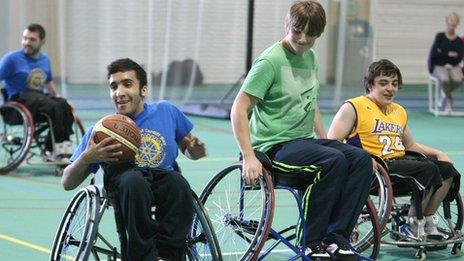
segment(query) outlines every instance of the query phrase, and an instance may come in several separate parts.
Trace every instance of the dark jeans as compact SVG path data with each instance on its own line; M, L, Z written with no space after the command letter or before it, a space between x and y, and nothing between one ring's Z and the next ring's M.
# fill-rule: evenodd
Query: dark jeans
M12 100L22 103L29 109L32 114L34 121L41 119L43 120L43 113L49 116L53 125L53 132L57 143L68 141L70 136L73 132L72 126L74 121L74 117L72 111L72 109L65 99L49 96L41 92L31 91L13 96ZM47 150L52 151L50 140L47 145Z
M284 172L287 167L302 178L302 182L309 184L304 194L302 202L306 221L306 235L307 245L315 244L322 241L348 244L350 235L357 221L359 215L366 202L372 181L372 161L370 155L358 148L337 141L324 139L300 139L276 145L271 151L270 156L273 161L274 168Z
M133 260L153 261L157 257L162 257L171 260L185 260L186 236L190 229L193 218L193 201L190 186L183 176L178 172L159 170L142 170L133 168L119 173L105 174L105 179L109 179L105 184L113 199L117 226L121 244L122 260L126 261Z

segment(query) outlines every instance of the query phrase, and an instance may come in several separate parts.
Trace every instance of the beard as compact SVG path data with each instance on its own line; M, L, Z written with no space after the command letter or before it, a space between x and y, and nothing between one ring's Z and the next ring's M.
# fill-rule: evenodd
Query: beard
M25 46L24 45L23 50L26 54L30 56L34 56L38 54L40 52L40 48L36 48L31 46Z

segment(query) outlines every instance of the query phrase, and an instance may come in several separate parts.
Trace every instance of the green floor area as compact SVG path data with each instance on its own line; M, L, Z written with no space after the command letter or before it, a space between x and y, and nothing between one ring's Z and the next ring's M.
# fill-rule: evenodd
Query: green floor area
M239 90L240 86L233 83L226 83L222 84L207 84L189 87L187 86L166 86L161 95L161 86L153 86L150 93L147 97L148 101L159 99L162 94L164 99L168 100L178 105L195 103L208 104L214 104L223 103L228 104L232 103L234 98ZM109 89L107 84L67 84L66 89L66 98L71 101L77 110L112 110L113 106L108 98ZM360 81L359 86L341 86L339 90L333 85L330 84L322 85L318 93L318 104L321 110L328 112L335 112L346 99L362 95L366 92ZM396 99L399 102L408 109L419 111L428 111L428 87L426 82L422 84L408 85L403 85ZM459 88L453 92L455 110L464 110L464 88ZM63 89L59 88L59 92L63 94ZM340 97L336 101L335 97Z
M60 177L53 176L53 166L33 165L22 164L16 171L0 177L0 260L5 261L40 260L47 260L54 235L62 215L70 199L76 191L67 192L63 190L60 184ZM238 158L239 151L234 140L230 124L228 121L196 117L192 117L195 126L194 133L207 144L208 156L204 159L196 161L191 161L182 156L178 159L183 173L198 194L213 175ZM449 154L460 172L464 174L464 137L462 129L464 125L464 118L448 117L436 117L424 113L414 112L410 114L409 122L410 128L416 141L441 149ZM381 251L380 260L399 260L414 259L415 249L384 246ZM431 260L464 260L464 257L454 258L449 254L450 248L446 251L432 252L426 257ZM113 228L113 216L108 214L103 222L102 229L113 235L112 239L117 240ZM288 204L276 204L276 219L289 217L278 213L287 213L289 209ZM99 119L103 114L97 112L90 117L86 117L85 126L88 127ZM278 251L273 257L265 260L283 260L289 254L284 251ZM323 115L327 130L334 114ZM83 186L90 182L85 180Z

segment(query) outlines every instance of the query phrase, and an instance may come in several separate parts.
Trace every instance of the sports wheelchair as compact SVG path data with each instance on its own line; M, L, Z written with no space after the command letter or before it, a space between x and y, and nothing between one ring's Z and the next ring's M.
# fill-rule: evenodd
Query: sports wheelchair
M270 161L263 153L255 152L258 158L263 164L263 173L256 185L252 186L245 183L242 178L242 161L235 162L218 173L206 186L199 197L210 217L219 241L224 260L265 260L269 254L277 254L283 252L290 252L284 257L280 256L279 259L298 260L296 259L310 260L305 254L305 226L302 226L301 245L297 241L297 224L304 224L304 218L302 206L302 194L307 184L303 185L295 179L293 175L272 171L272 165ZM370 249L369 257L374 260L378 255L380 244L380 232L377 213L371 200L368 200L359 218L356 227L351 236L352 248L356 251L359 258L368 260L357 253ZM280 213L275 211L275 194L288 192L292 195L289 200L285 195L280 195L277 199L282 207L293 206L293 210L298 209L295 214L290 210ZM274 213L293 218L290 224L283 224L287 221L274 220ZM281 243L288 248L277 248ZM278 226L279 230L273 229Z
M100 222L106 210L112 207L111 202L103 186L103 174L100 170L94 177L90 185L79 190L71 200L62 219L55 236L50 257L50 261L67 260L77 260L81 261L92 260L104 260L113 261L120 260L121 255L116 246L113 246L112 241L109 237L105 237L99 228ZM222 260L220 248L213 229L207 214L203 206L194 192L192 190L194 213L194 218L190 232L187 236L186 241L187 254L188 260ZM120 225L120 220L115 212L116 227Z
M425 260L427 255L427 251L434 251L446 249L448 245L452 245L451 255L460 256L462 242L464 238L460 230L462 229L464 215L462 199L458 191L451 199L448 196L442 203L441 209L438 210L436 214L439 219L438 228L439 232L443 234L445 239L438 241L427 237L423 231L419 228L419 235L413 237L405 235L399 232L399 228L406 222L409 209L411 196L414 200L414 205L416 209L418 220L423 218L421 202L425 191L419 188L413 179L399 175L395 173L390 173L386 164L381 158L374 157L378 164L377 178L373 182L371 196L374 200L377 211L379 214L379 221L382 234L382 243L388 245L395 245L399 247L412 247L418 249L415 256L418 260ZM406 152L406 155L412 157L425 157L424 155L414 152Z
M48 115L44 114L40 115L37 119L33 119L32 114L23 104L13 101L7 101L7 95L6 91L3 87L1 91L4 103L0 105L0 175L4 175L11 171L15 170L25 159L28 164L48 164L56 166L55 175L61 175L62 171L66 164L65 162L51 161L46 160L47 146L47 136L50 135L53 148L55 143L51 119ZM74 119L74 137L71 137L71 141L75 147L84 133L84 128L81 121L73 111ZM51 131L49 135L47 131Z

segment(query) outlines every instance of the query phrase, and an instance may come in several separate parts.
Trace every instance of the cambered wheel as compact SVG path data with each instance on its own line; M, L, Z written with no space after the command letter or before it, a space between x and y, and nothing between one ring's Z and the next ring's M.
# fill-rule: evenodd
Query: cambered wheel
M81 189L72 199L62 219L55 237L52 249L50 260L54 261L63 260L88 260L98 227L96 227L96 218L100 205L100 200L94 186L88 186L88 187Z
M272 222L274 207L274 193L272 181L270 176L266 171L260 179L256 186L246 185L242 178L242 165L240 161L226 168L217 174L207 185L201 194L200 199L204 206L211 220L219 242L224 260L256 260L267 238Z
M369 250L368 254L370 258L375 260L379 254L381 238L381 234L379 221L375 206L371 199L368 199L364 208L358 218L358 221L352 233L351 239L351 243L354 248L360 253Z
M31 146L34 130L34 125L31 114L24 105L13 101L4 103L0 108L0 173L3 175L17 168L25 158Z
M190 260L195 261L212 260L216 260L221 261L222 259L219 244L216 237L213 227L203 206L194 192L193 194L194 217L193 221L192 228L187 238L187 255Z

